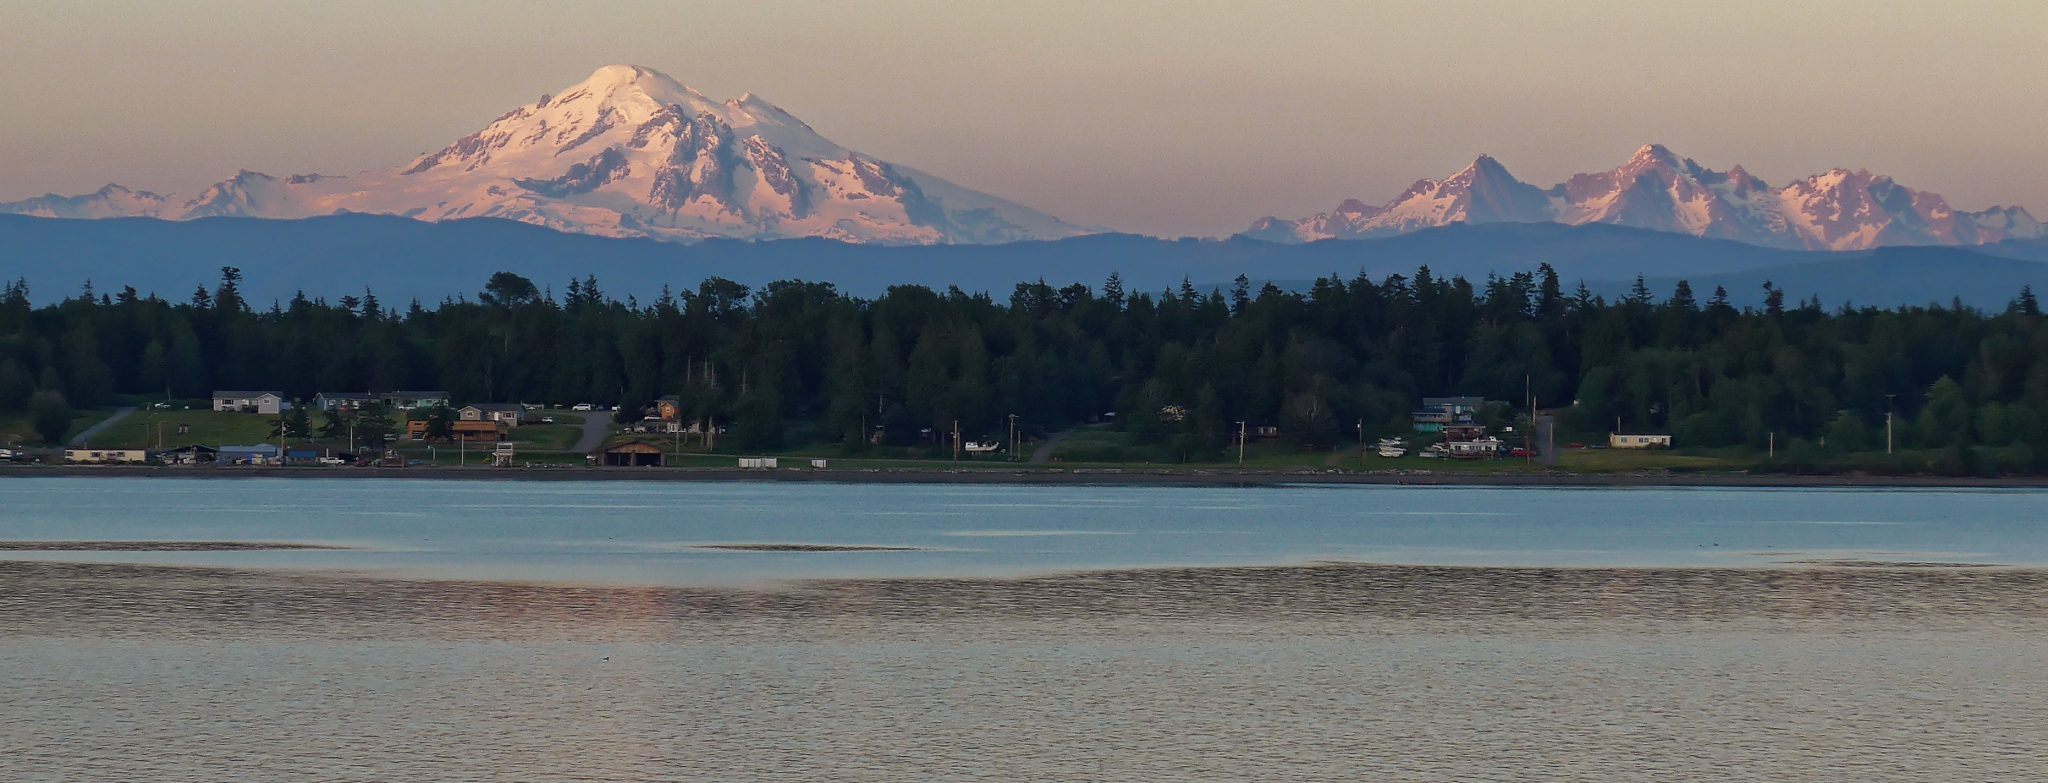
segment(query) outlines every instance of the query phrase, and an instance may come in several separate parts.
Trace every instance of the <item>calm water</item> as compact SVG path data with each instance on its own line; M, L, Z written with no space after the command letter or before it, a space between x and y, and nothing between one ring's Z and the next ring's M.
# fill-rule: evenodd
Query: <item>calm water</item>
M35 557L164 564L339 569L416 577L648 585L745 584L809 578L1025 575L1087 569L1198 565L1291 564L1325 560L1412 564L1511 566L1767 566L1818 560L1955 562L2048 567L2048 535L2042 534L2048 491L2012 491L1426 488L1415 487L1185 488L450 481L26 479L0 482L0 541L62 540L295 542L352 547L342 551L39 554ZM909 547L914 551L781 553L700 549L729 543Z
M2048 544L2043 493L1379 488L1213 489L27 479L0 481L0 541L271 541L355 546L320 552L0 552L0 781L1306 780L2027 780L2048 771ZM904 546L912 551L764 553L696 549L709 543Z

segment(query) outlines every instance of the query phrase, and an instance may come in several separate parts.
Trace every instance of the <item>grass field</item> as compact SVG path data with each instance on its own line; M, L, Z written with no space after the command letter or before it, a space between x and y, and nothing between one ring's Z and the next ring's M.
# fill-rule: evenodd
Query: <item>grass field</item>
M170 448L194 444L213 446L259 444L274 440L270 435L273 417L268 415L204 410L141 410L96 437L93 445L101 447L128 448L155 448L159 445Z

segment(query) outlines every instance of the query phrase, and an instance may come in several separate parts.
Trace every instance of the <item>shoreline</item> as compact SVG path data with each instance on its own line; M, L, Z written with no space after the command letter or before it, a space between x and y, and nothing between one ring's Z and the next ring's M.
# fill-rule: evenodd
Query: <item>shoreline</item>
M1519 473L1381 472L1367 473L1147 468L1019 469L986 468L788 469L694 468L509 468L440 466L396 468L255 467L71 466L0 466L0 479L27 477L93 477L235 479L253 478L408 479L495 481L784 482L863 484L929 484L1043 486L1092 485L1160 487L1269 487L1297 485L1533 487L1874 488L2048 488L2048 477L1960 477L1849 475L1779 475L1724 473Z

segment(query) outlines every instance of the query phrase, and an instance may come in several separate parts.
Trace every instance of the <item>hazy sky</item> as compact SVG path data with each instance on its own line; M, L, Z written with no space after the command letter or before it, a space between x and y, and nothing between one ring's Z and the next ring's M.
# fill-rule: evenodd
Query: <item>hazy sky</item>
M1262 214L1297 216L1328 209L1344 196L1384 202L1416 178L1453 172L1481 151L1495 155L1521 178L1547 187L1572 172L1612 167L1650 140L1719 169L1739 163L1775 184L1837 165L1871 168L1971 209L2012 202L2048 216L2048 4L2037 0L1862 0L1266 2L973 2L754 2L437 0L433 2L0 0L0 199L88 191L111 180L148 190L189 192L245 168L273 173L343 173L398 164L615 61L651 66L717 98L753 90L842 144L1084 223L1165 235L1232 233Z

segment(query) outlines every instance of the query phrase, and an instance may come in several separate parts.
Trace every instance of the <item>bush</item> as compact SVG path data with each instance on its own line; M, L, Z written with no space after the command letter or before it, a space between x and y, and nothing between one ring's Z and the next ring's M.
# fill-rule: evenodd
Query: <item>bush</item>
M32 426L46 444L54 446L62 445L71 424L71 408L62 393L52 390L43 390L32 395L27 405Z

